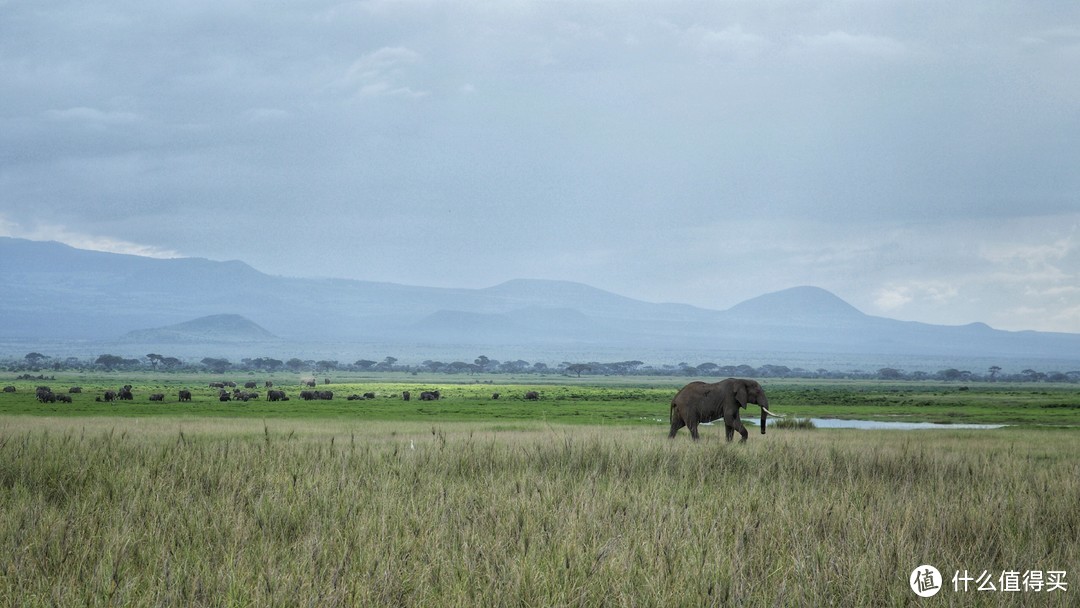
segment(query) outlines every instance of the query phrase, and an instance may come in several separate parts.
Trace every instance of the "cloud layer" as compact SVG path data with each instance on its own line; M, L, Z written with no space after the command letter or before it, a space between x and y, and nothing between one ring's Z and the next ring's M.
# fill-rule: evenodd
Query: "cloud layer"
M930 322L987 322L999 328L1080 331L1080 255L1077 251L1080 213L1080 8L1064 2L1017 8L1010 3L660 2L516 2L393 0L362 2L187 2L174 6L92 0L0 6L0 233L130 252L243 260L273 274L335 276L435 285L483 286L522 276L578 280L640 298L723 308L772 289L812 283L832 290L869 313Z

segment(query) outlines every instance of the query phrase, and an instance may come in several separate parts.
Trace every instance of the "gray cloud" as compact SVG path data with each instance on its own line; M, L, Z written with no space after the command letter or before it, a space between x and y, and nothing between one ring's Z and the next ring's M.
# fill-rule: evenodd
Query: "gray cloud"
M1066 2L1018 8L1008 3L822 3L392 1L258 4L236 0L160 6L104 0L0 7L0 227L5 233L120 248L249 261L264 272L352 277L426 284L481 286L520 276L574 279L641 298L725 307L769 289L812 283L834 290L868 312L934 322L986 321L1001 327L1080 331L1076 241L1080 155L1080 9Z

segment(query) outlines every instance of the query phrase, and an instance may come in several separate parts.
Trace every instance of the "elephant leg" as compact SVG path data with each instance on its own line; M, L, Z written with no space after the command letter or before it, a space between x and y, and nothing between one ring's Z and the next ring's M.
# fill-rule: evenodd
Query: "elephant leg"
M696 441L699 439L698 424L696 420L690 421L687 425L693 440Z
M748 437L748 432L742 423L740 419L736 418L734 422L734 430L738 431L741 436L740 442L746 442Z
M727 434L727 440L731 441L733 438L734 431L738 431L741 436L740 442L746 441L748 436L748 432L742 424L740 418L735 414L726 414L724 416Z
M675 415L671 422L671 426L669 434L669 438L674 438L678 430L682 428L685 424L681 417Z

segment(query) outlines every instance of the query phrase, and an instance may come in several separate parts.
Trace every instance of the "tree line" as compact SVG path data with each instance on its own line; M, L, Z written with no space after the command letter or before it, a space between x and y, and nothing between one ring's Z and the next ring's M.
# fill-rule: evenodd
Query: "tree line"
M221 358L206 357L196 361L150 353L140 358L129 358L105 353L94 358L52 357L32 351L23 357L0 362L9 372L74 371L147 371L227 373L231 372L281 372L321 374L336 372L368 372L431 373L457 375L496 374L525 374L582 376L628 376L719 377L833 379L871 379L903 381L997 382L1035 382L1080 383L1080 371L1041 371L1030 369L1008 374L997 364L981 372L949 368L935 372L911 371L888 367L874 370L849 370L809 369L770 364L755 367L747 364L729 365L707 362L694 365L684 362L676 364L648 365L638 360L607 362L579 362L565 361L555 365L518 359L501 361L481 355L469 362L426 360L419 364L401 364L397 358L389 355L380 360L361 359L351 362L290 358L285 360L269 357L243 358L237 361Z

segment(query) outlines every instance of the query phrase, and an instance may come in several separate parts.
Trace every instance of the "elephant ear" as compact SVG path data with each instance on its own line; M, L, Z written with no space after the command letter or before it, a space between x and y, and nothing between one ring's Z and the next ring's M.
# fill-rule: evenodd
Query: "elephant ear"
M748 395L747 387L745 383L739 382L734 394L736 400L737 406L744 409L747 407Z

